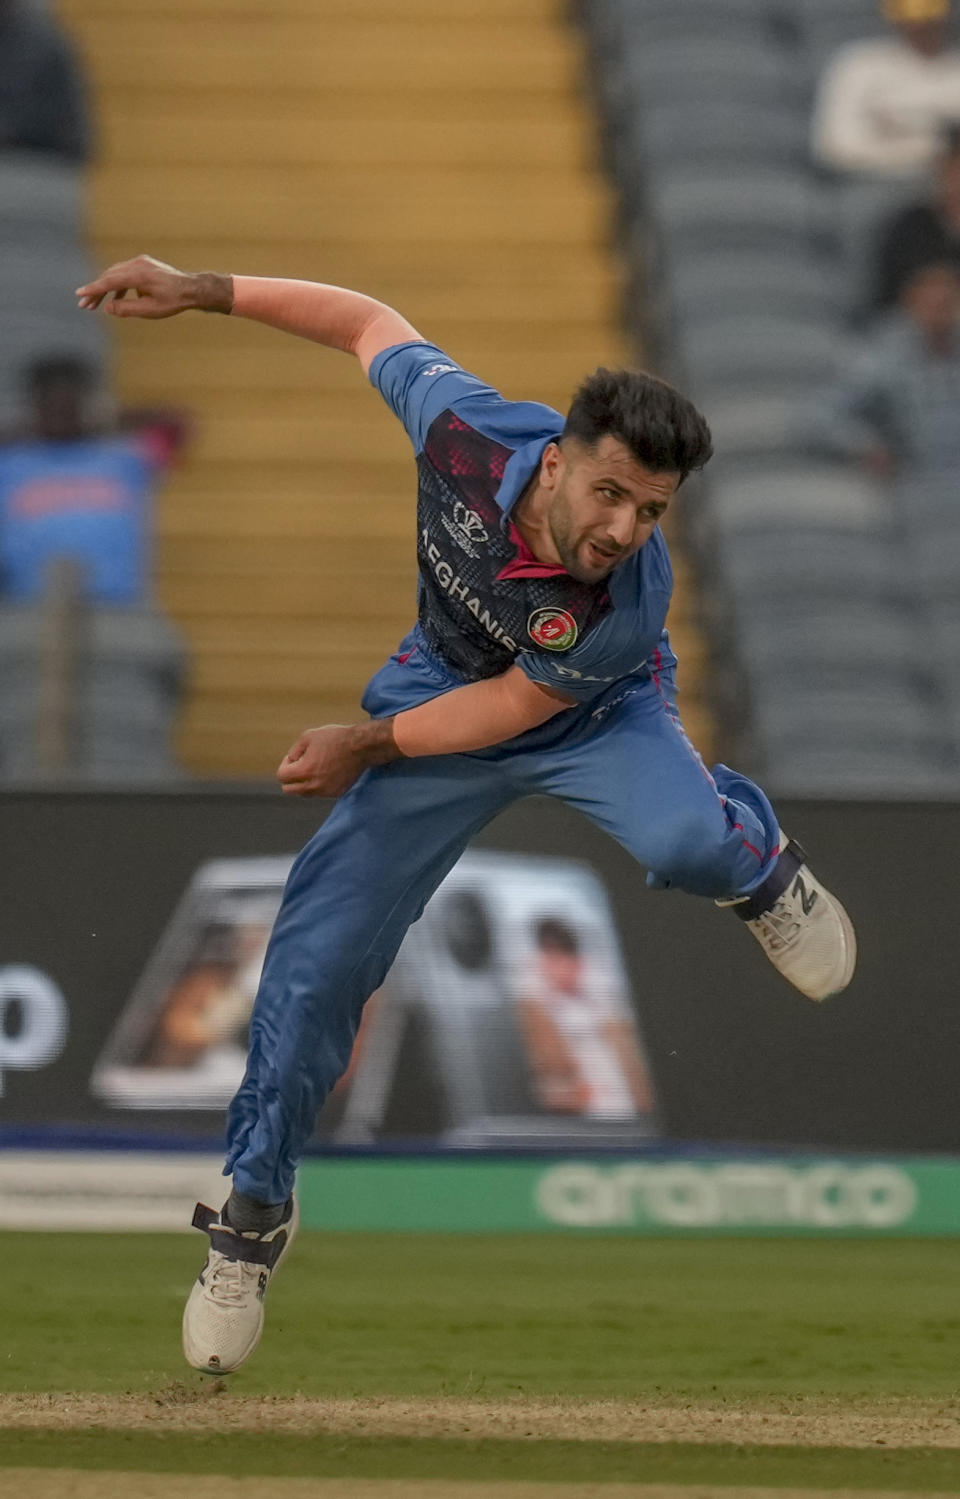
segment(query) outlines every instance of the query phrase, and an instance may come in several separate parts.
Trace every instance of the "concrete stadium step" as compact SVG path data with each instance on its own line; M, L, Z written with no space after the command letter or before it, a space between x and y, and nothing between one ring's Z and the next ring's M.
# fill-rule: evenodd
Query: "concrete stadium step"
M295 617L299 624L312 620L313 626L358 613L370 619L383 619L393 623L393 636L400 640L413 622L416 608L415 570L412 564L406 577L391 568L369 569L361 576L348 577L306 572L296 577L282 577L257 570L232 569L228 578L221 572L211 575L169 575L163 578L158 592L162 603L177 618L225 617L230 618Z
M138 229L125 226L117 234L99 233L97 246L106 263L125 260L142 251L155 253L187 269L219 269L226 272L299 277L350 286L382 298L389 287L402 286L404 299L414 290L432 288L458 290L473 306L484 305L490 294L515 285L534 283L555 287L558 309L563 307L567 282L597 282L598 286L620 285L606 252L598 242L577 245L554 245L547 236L538 241L499 244L494 255L489 246L465 243L452 259L445 247L428 241L385 245L366 235L351 237L331 223L320 241L303 234L278 243L252 215L244 234L225 239L216 232L202 237L194 227L176 235L167 228L154 246L137 242ZM180 326L177 322L157 331Z
M182 44L181 22L174 18L167 24L129 12L120 16L86 17L83 30L85 56L96 78L111 75L126 88L149 87L161 76L168 87L200 88L211 94L260 87L268 70L270 86L277 92L315 90L325 99L359 89L394 95L423 90L452 99L473 90L506 98L521 89L529 96L563 99L578 85L578 49L557 31L548 33L537 24L492 26L484 21L411 31L409 23L374 21L332 27L322 18L309 21L277 15L237 18L226 29L218 18L192 18L189 47Z
M163 543L164 557L175 555L169 549L173 545L191 546L198 542L215 541L221 548L226 537L238 543L254 538L287 538L304 544L354 542L365 535L366 516L376 516L376 552L405 559L413 556L416 541L413 532L413 497L372 490L365 492L354 487L338 496L301 482L285 490L274 483L269 528L264 517L264 487L225 495L217 488L177 484L175 504L164 504ZM371 542L366 539L361 543L369 556Z
M231 339L232 362L226 365L221 348L214 350L211 339L199 347L190 340L154 338L155 352L149 366L141 362L144 334L125 331L117 338L123 349L123 366L133 365L137 372L125 382L128 404L156 404L158 390L167 389L177 401L190 403L202 425L204 409L229 401L228 413L255 405L258 390L289 391L292 399L313 403L314 414L322 414L329 400L356 397L368 423L380 409L358 367L307 342L295 342L274 333L266 346L236 347ZM492 341L482 325L468 334L439 322L434 326L417 318L432 340L466 368L511 398L538 400L563 413L578 382L601 361L616 365L626 362L626 351L609 346L602 350L588 332L573 330L565 339L561 332L540 344L541 327L516 328L507 346Z
M215 110L204 121L204 165L232 167L240 161L255 166L277 164L312 168L416 165L430 159L439 166L488 170L491 162L510 158L516 143L516 123L474 113L465 119L462 109L439 130L433 109L423 118L392 118L387 129L383 120L365 114L319 115L311 96L284 102L283 113L264 109L259 94L253 93L248 110ZM190 161L196 144L197 120L177 117L183 100L174 92L162 105L153 100L154 114L139 116L130 127L109 120L103 134L103 145L115 163L165 168L171 160ZM528 120L524 126L524 159L551 172L561 163L578 160L584 146L571 120L553 118Z
M181 0L138 0L138 13L156 22L162 19L182 20L185 10L192 16L214 17L227 21L246 16L262 20L264 13L264 0L190 0L189 7ZM555 24L560 7L557 0L484 0L481 12L474 6L473 15L480 15L489 22L523 20ZM332 23L336 20L396 21L398 11L397 0L323 0L322 16ZM448 0L403 0L403 15L413 24L448 25L456 21L456 12ZM315 23L318 15L317 0L274 0L272 11L292 20L299 18ZM129 14L128 0L82 0L83 15L93 18L113 18ZM81 0L63 0L61 8L69 13L81 5Z
M502 243L533 246L547 238L555 245L585 246L596 242L595 217L609 223L606 194L598 189L562 198L541 175L527 186L506 182L488 199L462 180L452 191L432 190L425 179L412 189L393 183L382 196L362 179L339 190L323 189L311 173L267 174L261 190L253 191L241 172L225 183L216 183L216 172L183 173L184 191L167 196L147 174L118 168L109 178L94 173L90 191L91 211L107 236L160 245L167 236L223 234L225 240L244 236L258 218L269 225L275 246L310 241L321 247L332 222L340 239L369 236L387 245L443 245L454 259L462 245L495 247Z

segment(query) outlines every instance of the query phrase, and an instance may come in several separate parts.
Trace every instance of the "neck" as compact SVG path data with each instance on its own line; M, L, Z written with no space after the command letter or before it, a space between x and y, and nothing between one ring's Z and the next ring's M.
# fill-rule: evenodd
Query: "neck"
M548 493L541 486L538 473L530 481L513 508L511 518L517 530L530 551L537 560L549 565L563 566L554 542L548 519Z

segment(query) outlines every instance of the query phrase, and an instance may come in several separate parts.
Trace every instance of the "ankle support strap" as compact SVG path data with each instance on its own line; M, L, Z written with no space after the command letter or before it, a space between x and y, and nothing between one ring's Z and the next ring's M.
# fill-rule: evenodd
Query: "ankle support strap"
M192 1220L192 1225L208 1234L213 1249L231 1260L263 1265L271 1269L283 1249L286 1241L286 1233L278 1234L270 1240L244 1237L228 1225L223 1224L219 1213L202 1203L197 1203Z
M792 840L780 852L772 873L747 898L736 903L732 908L743 921L755 920L770 910L782 893L790 885L801 865L806 862L806 853L798 843Z

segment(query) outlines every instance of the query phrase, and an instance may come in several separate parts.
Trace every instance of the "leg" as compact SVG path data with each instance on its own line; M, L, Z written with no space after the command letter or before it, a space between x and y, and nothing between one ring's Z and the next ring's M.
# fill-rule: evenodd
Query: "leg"
M560 748L548 751L536 762L537 789L565 799L606 830L649 870L648 883L659 888L677 887L695 894L723 898L750 892L766 879L777 851L779 831L774 811L760 787L720 765L710 775L654 686L642 686L609 707L601 720L586 719L587 731Z
M856 961L856 934L842 904L813 876L802 849L782 837L772 807L759 787L721 765L708 775L677 720L653 689L641 689L594 711L605 712L593 728L574 733L559 751L540 759L538 789L560 796L586 813L648 867L648 884L710 896L736 910L777 970L808 998L819 1000L840 992L851 981Z
M252 1018L247 1072L229 1111L227 1172L232 1170L235 1190L264 1203L281 1203L291 1194L296 1166L322 1103L347 1066L363 1005L390 967L407 930L475 832L517 795L495 765L461 756L403 762L366 774L339 804L293 865L269 945Z
M406 932L472 835L518 794L496 764L461 756L402 762L364 775L294 862L271 938L253 1012L247 1072L229 1111L227 1173L233 1172L234 1191L219 1214L199 1203L193 1222L210 1236L210 1252L184 1309L183 1346L188 1363L208 1373L222 1375L238 1368L256 1348L263 1328L263 1302L270 1280L295 1236L297 1221L293 1187L296 1166L325 1096L347 1067L363 1004L390 967Z

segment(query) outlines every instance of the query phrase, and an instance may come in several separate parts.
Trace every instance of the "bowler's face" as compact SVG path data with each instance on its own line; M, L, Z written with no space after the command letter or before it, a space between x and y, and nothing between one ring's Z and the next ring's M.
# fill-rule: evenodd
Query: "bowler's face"
M678 473L655 473L645 468L619 439L607 433L592 449L575 438L547 446L542 463L540 482L550 493L547 515L550 532L561 563L572 576L587 584L603 580L616 566L643 546L665 514L681 480Z

